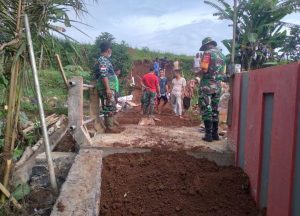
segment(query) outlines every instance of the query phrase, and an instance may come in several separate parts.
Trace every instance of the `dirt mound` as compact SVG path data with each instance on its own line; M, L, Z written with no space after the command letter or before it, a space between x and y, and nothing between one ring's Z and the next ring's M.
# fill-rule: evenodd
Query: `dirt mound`
M214 216L222 216L226 215L231 216L255 216L259 213L255 206L255 203L248 193L249 181L247 177L241 169L232 167L218 167L216 164L203 159L198 160L181 152L157 152L138 154L118 154L109 156L104 159L104 168L102 173L101 204L101 215L114 215L123 216L138 215L151 216L155 215Z
M192 116L188 114L184 115L184 119L179 119L179 117L175 116L169 104L164 111L159 115L157 114L154 116L160 120L155 122L156 126L165 126L176 127L180 127L184 126L189 127L199 126L200 122L198 118L197 120L197 116ZM122 125L129 124L138 124L142 117L141 110L140 106L131 109L125 112L122 112L118 113L117 118L118 122Z
M161 115L156 114L155 117L162 121L156 121L156 126L169 126L180 127L184 126L191 127L200 125L199 116L193 116L186 114L183 119L179 119L179 118L175 116L174 117L170 102L165 108ZM133 97L133 102L137 104L141 103L142 92L141 87L141 80L144 74L148 73L151 63L149 62L135 62L134 67L131 75L135 78L136 86L133 92L132 91ZM141 108L142 107L138 106L123 112L118 113L117 118L118 122L123 125L128 124L138 124L142 117L141 112ZM172 73L172 68L168 65L166 68L166 75L170 81L173 76Z

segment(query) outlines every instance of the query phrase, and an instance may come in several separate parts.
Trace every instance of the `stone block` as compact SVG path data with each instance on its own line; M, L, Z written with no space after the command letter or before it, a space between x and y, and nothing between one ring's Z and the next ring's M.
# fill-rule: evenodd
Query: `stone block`
M67 178L65 182L62 187L60 194L54 206L52 211L51 216L94 216L99 215L100 199L101 176L102 166L102 151L95 149L82 149L76 157L73 165L71 168Z

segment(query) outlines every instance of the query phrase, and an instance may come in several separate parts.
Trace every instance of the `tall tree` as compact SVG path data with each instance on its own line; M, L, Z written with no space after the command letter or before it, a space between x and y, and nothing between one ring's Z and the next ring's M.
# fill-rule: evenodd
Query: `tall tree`
M287 33L283 28L287 24L281 21L285 16L299 10L300 6L300 1L282 0L268 0L264 1L256 0L238 0L237 15L238 19L237 28L237 40L236 53L235 57L237 62L241 63L244 69L249 70L252 68L259 68L266 62L274 59L275 50L279 48L283 47ZM209 0L211 1L203 1L217 10L214 14L216 16L220 19L233 20L233 9L231 5L224 0ZM231 53L231 44L232 40L224 40L223 43Z
M284 47L280 50L282 53L281 57L286 57L287 62L292 61L296 61L300 60L300 28L292 27L294 28L291 28L290 32L285 41Z

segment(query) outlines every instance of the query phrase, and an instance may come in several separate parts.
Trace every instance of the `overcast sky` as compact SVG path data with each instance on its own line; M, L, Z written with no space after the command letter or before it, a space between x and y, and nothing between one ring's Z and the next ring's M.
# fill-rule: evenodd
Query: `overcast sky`
M193 54L198 51L202 40L205 36L210 36L217 41L225 52L226 48L222 47L221 40L231 38L232 30L229 26L229 22L219 20L211 14L216 11L202 2L204 0L99 0L99 4L88 4L88 10L91 15L86 15L81 21L93 27L79 26L89 37L75 30L67 29L67 34L71 36L80 42L93 43L96 37L103 32L108 32L114 35L117 41L126 41L131 47L148 47L153 50L167 51L179 54ZM289 16L284 20L295 23L300 24L300 14Z

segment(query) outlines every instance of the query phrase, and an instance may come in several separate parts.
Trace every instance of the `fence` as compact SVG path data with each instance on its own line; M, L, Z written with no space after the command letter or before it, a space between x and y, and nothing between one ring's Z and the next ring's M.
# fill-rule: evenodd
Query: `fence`
M300 63L296 63L287 65L256 70L235 75L233 90L233 113L229 136L229 142L232 149L236 154L236 165L240 166L249 175L251 186L251 192L257 204L261 208L267 208L267 216L300 216L300 104Z

